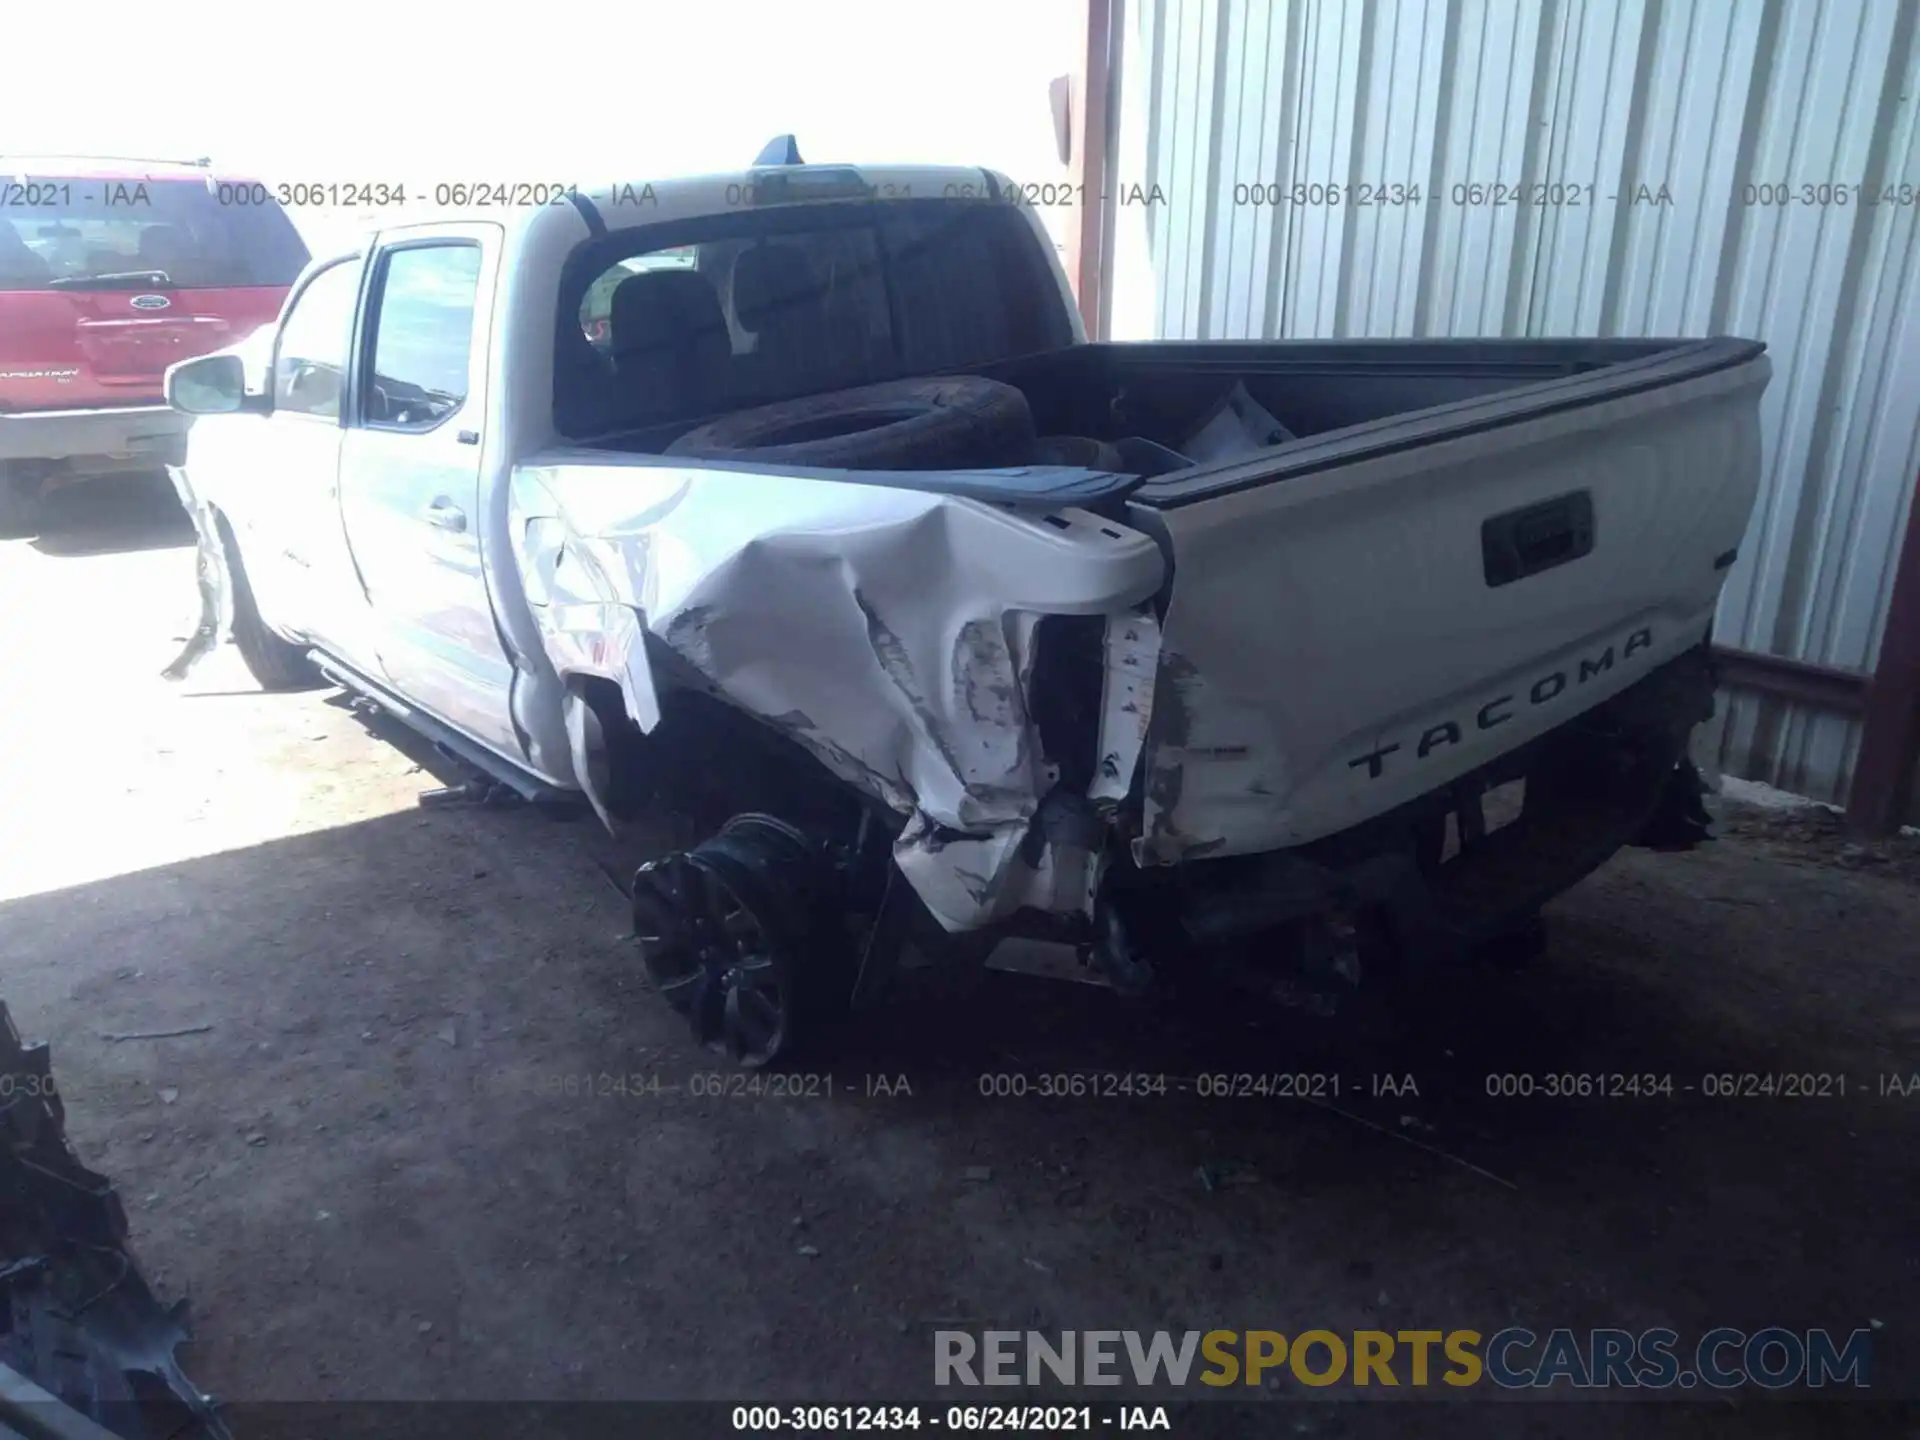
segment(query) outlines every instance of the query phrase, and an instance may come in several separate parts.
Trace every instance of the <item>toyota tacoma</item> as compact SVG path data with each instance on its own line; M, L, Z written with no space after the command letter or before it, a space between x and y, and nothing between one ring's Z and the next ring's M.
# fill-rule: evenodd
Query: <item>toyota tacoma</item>
M664 999L746 1066L787 1060L879 993L900 958L964 968L1009 935L1067 942L1117 990L1149 995L1211 970L1321 1008L1371 977L1447 963L1534 926L1540 906L1627 843L1685 844L1705 833L1689 733L1713 708L1709 629L1757 492L1765 346L1743 338L1089 343L1047 234L1005 178L981 170L789 164L723 176L556 190L539 204L394 223L306 267L267 342L174 365L166 393L194 423L180 484L198 512L237 647L263 685L343 684L527 797L581 796L613 831L690 792L723 797L709 838L645 863L631 881L639 956Z

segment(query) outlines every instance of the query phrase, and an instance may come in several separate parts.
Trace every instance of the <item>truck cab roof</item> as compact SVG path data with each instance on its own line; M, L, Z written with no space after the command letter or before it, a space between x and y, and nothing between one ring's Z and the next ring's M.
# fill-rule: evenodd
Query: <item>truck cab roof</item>
M665 178L640 177L585 183L446 182L434 185L423 204L366 221L360 228L361 236L384 235L419 226L484 222L503 226L508 248L544 252L547 236L564 236L566 249L587 235L784 205L923 199L1002 201L1015 192L1008 178L987 169L962 166L873 166L815 164L757 167L737 171Z

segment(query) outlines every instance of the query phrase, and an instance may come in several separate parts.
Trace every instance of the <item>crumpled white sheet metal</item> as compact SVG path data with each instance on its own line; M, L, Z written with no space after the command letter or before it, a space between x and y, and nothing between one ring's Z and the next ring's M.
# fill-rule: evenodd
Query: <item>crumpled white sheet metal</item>
M1152 611L1143 607L1139 612L1109 618L1104 639L1105 670L1099 738L1099 764L1089 793L1094 800L1116 805L1128 795L1145 742L1152 711L1161 645L1160 626Z
M649 730L660 712L640 630L647 628L732 703L784 730L837 774L908 818L895 850L902 872L948 929L974 929L1028 901L1052 882L1027 870L1015 853L1053 777L1028 709L1037 624L1045 614L1125 614L1160 588L1162 558L1149 538L1078 511L1015 513L1001 506L821 471L691 468L680 462L579 450L539 457L515 470L509 524L521 573L556 670L616 681L636 724Z
M177 655L161 673L164 679L177 682L185 679L194 667L230 632L233 620L231 589L211 507L195 492L182 465L168 465L166 469L178 499L194 526L196 538L196 580L200 606L195 626Z

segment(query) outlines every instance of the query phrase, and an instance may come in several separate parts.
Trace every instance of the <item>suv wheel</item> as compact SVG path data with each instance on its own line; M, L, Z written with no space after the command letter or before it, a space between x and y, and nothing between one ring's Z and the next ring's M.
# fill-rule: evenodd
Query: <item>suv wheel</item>
M23 538L37 535L43 515L43 487L38 479L21 473L12 468L0 463L0 538Z

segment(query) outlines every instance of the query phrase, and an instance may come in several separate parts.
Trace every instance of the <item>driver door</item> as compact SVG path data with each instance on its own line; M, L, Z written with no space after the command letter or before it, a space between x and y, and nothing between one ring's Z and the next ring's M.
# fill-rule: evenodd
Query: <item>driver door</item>
M308 272L290 295L274 338L270 378L274 404L249 458L245 501L227 506L248 578L264 613L317 646L378 675L378 662L365 617L365 597L348 554L337 501L345 394L355 314L364 272L364 256L355 254L324 263Z
M359 346L362 367L354 387L356 413L344 434L341 469L341 503L347 539L378 624L385 673L399 695L518 764L527 759L509 707L514 669L500 637L482 564L487 497L484 485L489 374L487 358L501 226L485 224L415 226L383 236L373 258Z

